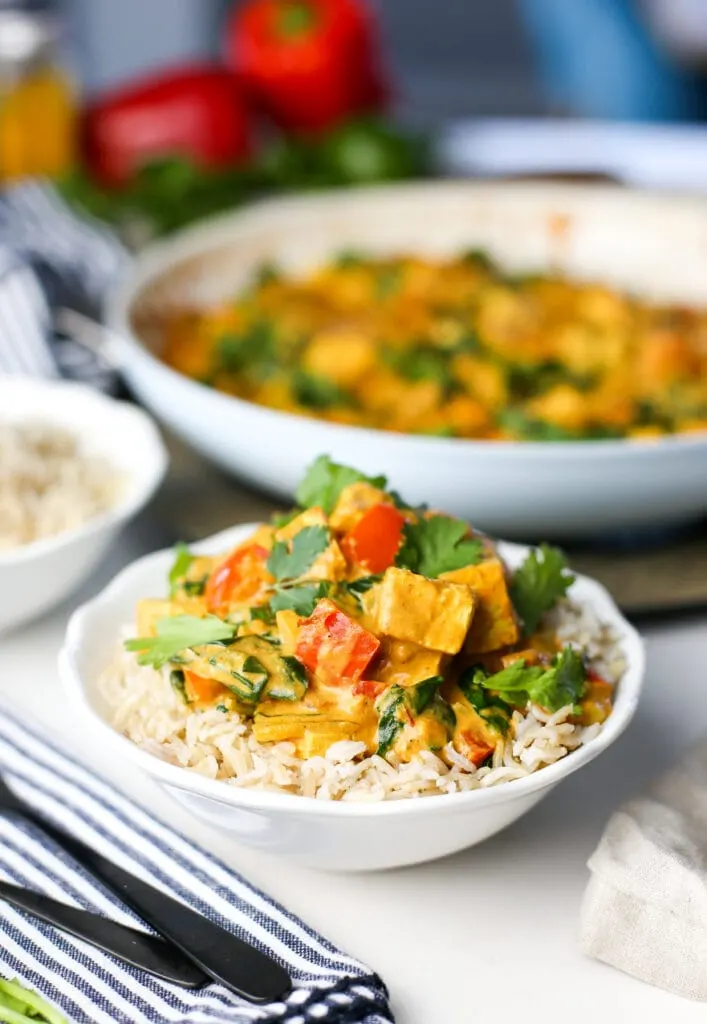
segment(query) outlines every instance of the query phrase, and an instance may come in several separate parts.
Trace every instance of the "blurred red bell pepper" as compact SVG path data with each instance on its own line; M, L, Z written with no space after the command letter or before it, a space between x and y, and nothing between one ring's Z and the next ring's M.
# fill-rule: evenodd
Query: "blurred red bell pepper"
M194 65L165 71L105 95L88 106L84 114L82 128L84 157L89 173L101 184L110 187L126 184L143 165L158 158L172 156L186 157L202 167L224 167L244 162L251 153L250 124L241 86L227 70L209 65Z
M234 9L227 28L226 58L262 111L283 129L300 133L319 133L357 114L374 112L383 106L388 91L380 67L378 42L372 16L360 0L248 0Z

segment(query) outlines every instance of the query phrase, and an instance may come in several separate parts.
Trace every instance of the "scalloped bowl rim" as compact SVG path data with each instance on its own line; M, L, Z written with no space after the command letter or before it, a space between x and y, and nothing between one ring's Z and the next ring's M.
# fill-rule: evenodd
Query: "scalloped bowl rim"
M124 568L102 592L74 612L68 624L64 644L59 655L59 667L62 681L71 698L99 727L104 737L146 773L172 789L194 794L229 807L276 813L297 813L317 817L375 818L390 815L416 815L486 807L530 795L553 786L591 761L618 739L632 719L637 707L645 676L645 649L639 634L626 620L605 588L588 577L577 575L570 594L583 603L591 603L600 618L618 629L627 664L612 711L597 736L562 759L525 777L492 787L417 799L412 798L373 803L320 800L312 797L228 785L225 781L206 778L195 771L166 761L142 749L120 733L92 706L89 694L90 683L84 678L80 666L80 653L95 616L122 593L128 584L153 567L162 573L173 557L172 549L163 549L142 557ZM217 553L245 538L259 524L243 524L217 533L190 547L197 553ZM500 554L515 563L531 549L523 546L500 541ZM116 640L123 622L115 622Z

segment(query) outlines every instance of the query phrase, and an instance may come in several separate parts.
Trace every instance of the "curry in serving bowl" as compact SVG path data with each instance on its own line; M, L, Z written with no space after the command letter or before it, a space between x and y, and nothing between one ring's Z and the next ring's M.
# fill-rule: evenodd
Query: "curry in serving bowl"
M231 551L206 556L178 550L163 596L144 595L122 650L103 674L102 689L115 727L135 743L169 761L232 785L270 789L334 800L379 800L471 790L513 781L555 763L595 737L612 711L614 688L626 670L619 636L587 607L571 601L572 577L560 552L544 545L511 571L494 543L458 519L408 504L380 478L371 478L322 457L313 465L298 490L299 507L291 514L257 529Z
M506 272L481 249L442 259L405 255L383 259L347 252L303 276L291 276L272 266L262 266L249 287L218 307L171 313L163 323L163 359L173 368L220 391L271 408L339 423L402 433L490 440L561 441L624 438L646 439L707 429L707 311L683 305L647 302L614 288L571 280L559 274L519 274Z

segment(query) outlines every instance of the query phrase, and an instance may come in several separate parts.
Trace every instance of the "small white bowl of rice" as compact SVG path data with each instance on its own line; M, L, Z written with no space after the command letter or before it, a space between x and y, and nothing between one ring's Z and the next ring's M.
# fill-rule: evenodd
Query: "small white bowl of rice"
M129 403L111 399L86 386L69 382L9 377L0 380L0 632L4 632L40 615L68 596L88 577L126 522L144 507L163 479L169 461L158 431L149 416Z
M124 647L138 599L160 593L175 556L170 550L149 555L125 569L103 592L72 615L59 661L62 681L77 710L117 756L133 762L195 816L246 845L322 870L357 871L387 869L436 859L478 843L506 827L529 810L560 781L594 759L620 736L634 715L644 678L644 645L603 587L586 577L577 577L566 598L552 612L554 629L563 642L582 648L591 666L615 684L613 708L603 724L583 727L572 721L570 708L552 716L533 705L515 719L511 735L490 764L478 768L461 758L445 762L429 750L412 762L395 766L377 755L363 756L358 742L336 742L325 755L301 760L287 743L257 744L246 722L215 709L191 710L172 689L167 673L143 666ZM219 554L246 539L255 527L247 525L227 530L194 546L196 554ZM511 569L519 566L529 549L502 543L498 550Z

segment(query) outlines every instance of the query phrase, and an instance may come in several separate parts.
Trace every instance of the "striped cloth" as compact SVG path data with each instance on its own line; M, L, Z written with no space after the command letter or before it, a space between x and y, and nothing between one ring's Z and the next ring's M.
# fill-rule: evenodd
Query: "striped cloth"
M64 307L91 317L99 317L106 290L129 266L129 255L110 230L95 220L78 217L63 201L51 184L40 181L27 181L7 189L0 197L0 374L68 378L81 381L110 392L116 387L116 374L95 354L72 339L60 335L54 330L52 311Z
M368 968L341 952L214 857L136 805L4 709L0 722L0 770L15 791L47 816L125 868L160 887L233 932L274 955L290 970L295 986L287 1001L256 1008L214 983L194 992L159 981L0 903L0 976L18 978L58 1007L73 1024L240 1024L255 1022L278 1024L393 1024L386 991L381 981ZM109 916L124 923L141 926L138 918L30 825L0 815L0 877Z

